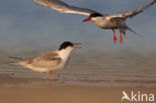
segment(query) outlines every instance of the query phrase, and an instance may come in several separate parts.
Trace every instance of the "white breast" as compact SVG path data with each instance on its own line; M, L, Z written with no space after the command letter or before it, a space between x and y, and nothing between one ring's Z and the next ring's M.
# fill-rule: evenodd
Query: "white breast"
M60 66L62 66L64 68L68 61L71 53L73 49L72 47L66 47L68 48L61 50L59 53L59 57L60 55L61 61Z

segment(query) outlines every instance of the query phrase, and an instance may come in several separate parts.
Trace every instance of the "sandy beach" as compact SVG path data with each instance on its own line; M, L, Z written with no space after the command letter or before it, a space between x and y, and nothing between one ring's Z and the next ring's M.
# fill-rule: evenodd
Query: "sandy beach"
M124 90L130 97L132 90L134 93L147 94L147 95L152 94L156 95L156 87L155 64L155 55L150 56L150 55L145 56L131 53L127 57L127 53L120 55L113 55L109 53L104 53L97 55L93 53L92 56L83 54L78 58L71 59L67 67L63 70L59 72L54 72L53 75L57 81L49 81L46 73L38 73L23 67L11 65L6 62L11 62L7 57L8 55L1 57L0 68L0 103L59 103L132 103L131 101L125 100L121 102L121 97L122 99ZM139 102L137 103L149 103L148 102ZM77 57L77 54L73 55L73 56ZM101 58L100 55L104 55ZM155 101L150 103L155 103L156 99ZM95 58L99 58L98 60Z
M152 93L156 96L156 88L152 87L126 85L118 86L108 86L109 84L108 82L107 86L103 85L80 85L69 83L62 82L58 81L49 81L45 79L25 78L1 77L0 80L0 99L1 103L50 103L99 103L121 103L122 93L122 91L126 91L128 93L132 91L136 92L136 94L139 90L141 93L148 93L146 94ZM123 103L131 103L130 101L124 100ZM138 102L141 103L145 103L143 102Z

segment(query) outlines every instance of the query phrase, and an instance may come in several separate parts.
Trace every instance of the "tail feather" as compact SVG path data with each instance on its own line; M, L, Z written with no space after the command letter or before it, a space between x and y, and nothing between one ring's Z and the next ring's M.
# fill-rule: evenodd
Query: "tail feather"
M140 35L130 28L126 28L133 33L138 37L141 37L141 35Z
M19 60L25 60L25 58L15 57L7 57L9 58Z
M27 59L26 58L14 57L7 57L9 58L17 60L17 61L9 61L5 63L7 63L15 65L19 65L21 62L18 61L23 61Z

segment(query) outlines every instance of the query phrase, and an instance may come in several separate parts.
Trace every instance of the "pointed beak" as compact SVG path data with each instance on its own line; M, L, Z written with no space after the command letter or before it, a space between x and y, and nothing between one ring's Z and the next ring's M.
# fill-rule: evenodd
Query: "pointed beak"
M83 20L83 22L91 21L91 18L86 18L88 19Z
M73 43L73 47L74 49L78 48L82 48L83 47L78 47L78 45L82 45L82 43Z

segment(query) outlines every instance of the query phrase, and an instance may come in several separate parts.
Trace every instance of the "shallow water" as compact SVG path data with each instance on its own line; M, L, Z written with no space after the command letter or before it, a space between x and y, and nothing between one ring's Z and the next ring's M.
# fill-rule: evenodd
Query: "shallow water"
M102 52L91 52L88 54L85 52L82 52L78 53L73 53L69 63L65 69L61 71L55 72L53 74L55 78L59 81L66 82L81 83L100 84L104 84L111 83L112 85L129 84L147 85L148 86L153 85L151 86L156 85L156 54L152 53L148 54L140 54L132 52L120 52L116 53ZM38 73L23 67L9 64L8 62L13 61L7 58L8 54L6 55L1 54L0 61L0 76L7 77L29 78L34 78L47 79L47 77L46 73ZM23 52L24 57L30 57L35 55L33 54L24 54Z

